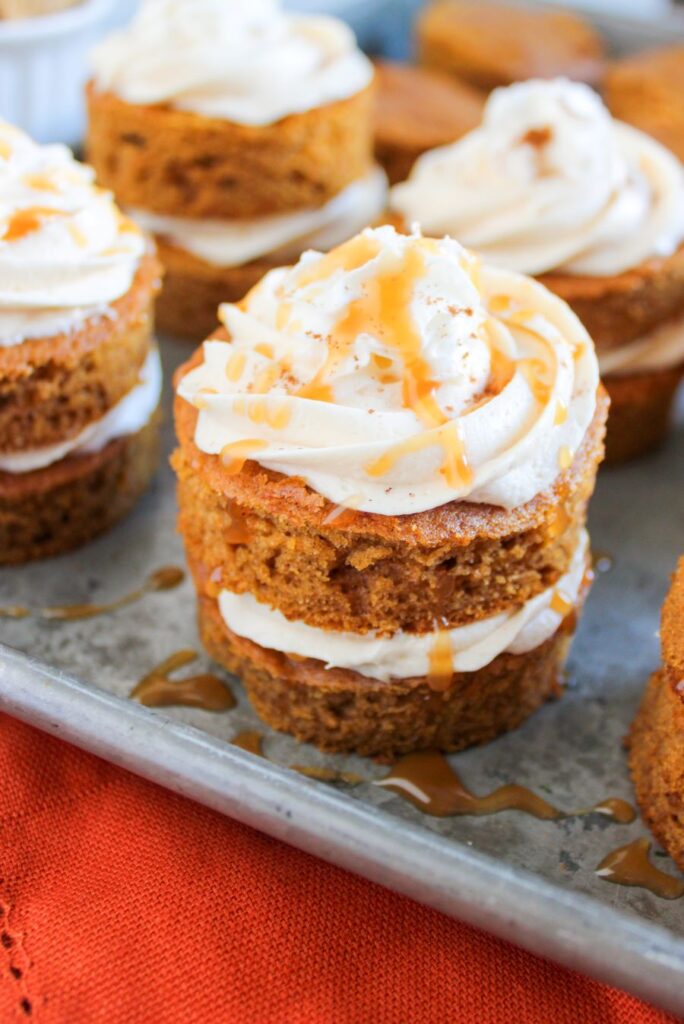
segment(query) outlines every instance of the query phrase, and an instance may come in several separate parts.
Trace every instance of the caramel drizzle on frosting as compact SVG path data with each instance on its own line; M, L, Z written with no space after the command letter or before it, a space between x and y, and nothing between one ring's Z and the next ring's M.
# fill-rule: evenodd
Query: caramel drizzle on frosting
M422 338L410 311L414 285L426 272L425 256L438 244L433 239L417 239L415 245L406 249L402 259L363 283L362 295L351 302L327 339L327 356L314 378L291 393L296 397L330 404L335 401L333 385L329 382L336 368L348 358L360 333L371 332L395 353L398 359L374 354L372 358L381 383L401 383L404 407L411 410L427 429L394 445L364 467L370 477L383 477L404 457L438 446L443 452L440 472L449 487L458 490L472 484L473 472L468 460L462 423L452 419L440 408L435 395L441 382L435 378L422 350ZM488 307L492 318L482 326L490 354L489 380L484 394L468 409L470 413L503 391L517 371L522 373L537 403L546 407L552 394L556 355L550 342L532 326L537 311L529 308L515 309L511 296L499 294L490 297ZM374 238L361 234L301 270L298 276L298 288L312 288L339 272L352 272L380 254L380 243ZM243 396L234 402L234 411L256 423L280 431L290 423L292 409L285 403L274 409L271 396L260 403ZM514 359L497 344L495 324L499 321L508 328L530 334L545 353L545 357ZM255 351L269 361L248 389L252 395L267 395L288 368L284 359L275 359L273 346L263 342L255 346ZM268 442L249 438L225 446L220 456L228 471L235 474ZM236 351L228 359L225 372L229 382L236 383L244 374L247 364L246 352ZM292 320L293 308L284 295L276 316L277 330L296 330ZM568 408L560 399L556 404L553 421L556 427L567 421ZM464 268L477 288L480 284L480 264L471 259ZM558 455L559 468L564 471L573 463L573 453L564 446ZM199 409L207 407L200 394L194 401ZM248 307L244 299L239 308Z
M10 216L1 241L10 242L18 241L31 233L40 229L44 220L65 215L65 211L58 210L47 207L33 206L15 212Z

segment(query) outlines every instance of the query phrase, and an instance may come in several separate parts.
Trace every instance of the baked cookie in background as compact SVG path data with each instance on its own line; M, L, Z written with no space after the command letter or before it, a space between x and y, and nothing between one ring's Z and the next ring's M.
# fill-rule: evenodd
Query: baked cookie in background
M423 152L456 140L479 124L485 100L478 91L446 74L417 66L383 60L375 62L376 78L375 152L377 161L384 169L391 184L404 180L408 175L415 161Z
M118 211L111 195L95 185L92 169L76 162L64 146L40 147L16 129L0 123L0 491L0 564L10 564L61 553L82 544L107 528L127 512L148 484L157 462L161 366L153 337L153 303L160 286L160 270L154 250L138 227Z
M533 275L571 305L584 324L596 345L603 380L612 399L607 440L607 461L623 461L655 448L668 433L673 401L684 372L684 170L676 157L649 136L612 118L596 94L585 85L560 79L523 82L494 92L488 100L481 126L452 145L427 153L418 160L408 180L392 188L389 205L392 221L406 229L417 223L429 234L450 234L494 264Z
M599 87L604 73L604 49L600 35L577 14L559 10L536 10L499 3L483 3L476 0L441 0L422 7L416 22L416 42L419 61L426 66L445 71L485 93L497 87L532 78L551 78L563 76Z
M177 0L148 0L130 26L108 38L93 54L94 77L88 88L88 155L103 183L113 190L126 210L156 237L167 279L157 308L160 328L198 341L213 329L219 302L239 300L270 268L295 259L307 248L330 249L375 219L385 203L386 178L373 161L373 66L358 48L351 30L337 19L284 13L277 0L197 0L193 5Z

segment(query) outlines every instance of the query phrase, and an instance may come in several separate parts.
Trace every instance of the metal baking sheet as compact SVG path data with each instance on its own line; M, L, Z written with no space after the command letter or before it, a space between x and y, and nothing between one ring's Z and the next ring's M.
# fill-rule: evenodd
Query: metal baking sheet
M262 727L233 680L238 707L222 714L188 709L148 710L126 698L135 680L173 651L186 647L198 649L193 589L188 579L177 590L147 595L140 602L102 617L68 622L0 619L0 708L278 837L535 951L625 988L671 1010L684 1012L684 900L665 902L642 890L608 884L594 874L605 853L647 832L643 824L617 825L597 815L560 821L539 821L512 811L489 817L429 818L373 782L387 770L361 757L328 757ZM660 607L677 555L684 550L684 417L664 451L631 467L601 473L590 522L595 548L613 559L612 569L598 575L573 651L568 692L561 701L547 705L516 732L452 759L465 782L480 793L512 780L530 786L563 808L588 806L610 795L632 799L622 742L648 676L659 660L657 632ZM165 458L155 484L132 517L107 536L76 553L46 563L0 571L0 604L38 606L110 601L134 588L155 568L184 561L177 531L173 476ZM286 767L295 763L343 768L370 780L356 787L334 786L305 778ZM245 728L263 732L268 760L259 759L226 743ZM190 352L187 344L162 342L167 374ZM167 453L174 444L169 410L165 424ZM675 872L664 856L657 864Z

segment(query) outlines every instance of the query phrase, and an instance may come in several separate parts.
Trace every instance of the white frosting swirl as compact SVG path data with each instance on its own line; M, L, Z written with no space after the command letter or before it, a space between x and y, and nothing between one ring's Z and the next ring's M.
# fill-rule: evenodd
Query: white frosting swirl
M92 54L96 86L134 104L167 104L203 115L251 125L267 125L289 116L350 97L367 86L373 77L372 65L357 47L354 35L344 23L334 18L295 15L283 12L276 0L148 0L129 27L110 36Z
M676 157L649 136L613 119L596 94L587 86L561 79L552 81L529 81L494 91L488 101L481 126L452 145L431 151L419 158L408 181L393 188L390 201L392 209L431 234L452 234L496 265L534 275L553 270L599 276L619 274L652 257L670 255L684 239L684 171Z
M172 217L135 209L129 213L145 230L162 237L213 266L236 267L265 256L284 262L298 258L304 248L327 250L340 243L378 217L386 204L387 180L383 170L374 167L367 176L353 183L320 208L236 221Z
M504 652L522 654L537 648L556 632L564 619L575 607L587 568L588 536L584 531L567 572L555 586L530 599L520 607L440 633L414 634L399 631L390 636L331 631L309 626L300 621L290 621L277 610L260 603L249 593L238 595L225 590L219 594L218 605L223 620L232 632L265 648L323 662L326 668L340 668L383 681L398 678L426 677L430 674L431 657L439 638L455 672L472 672L483 668Z
M0 471L16 474L27 473L50 466L68 456L83 455L100 451L113 439L133 435L142 429L150 420L160 401L162 382L162 369L158 350L154 348L150 352L140 372L139 382L115 405L101 418L91 423L77 435L64 441L36 449L13 452L0 453Z
M296 475L333 502L388 516L419 512L459 498L517 508L548 487L571 462L595 414L598 371L591 339L570 309L538 283L510 272L484 267L455 241L405 236L385 227L366 231L325 256L309 251L295 267L271 271L239 305L223 305L220 314L232 340L204 342L204 361L180 380L178 395L199 407L194 441L203 452L219 455L231 468L247 457L285 475Z
M62 146L38 146L25 135L5 123L0 123L0 347L15 345L27 338L45 337L80 326L88 317L105 313L108 304L122 296L130 287L145 245L141 231L119 213L111 195L95 186L93 170L75 161L69 150Z

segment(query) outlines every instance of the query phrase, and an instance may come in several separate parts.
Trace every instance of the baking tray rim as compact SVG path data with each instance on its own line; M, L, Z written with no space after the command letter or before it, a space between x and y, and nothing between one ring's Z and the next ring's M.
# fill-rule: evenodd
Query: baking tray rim
M401 820L277 764L249 754L219 738L83 682L5 644L0 644L0 710L168 788L303 850L540 955L625 990L673 1013L684 1012L684 941L660 926L640 921L635 914L611 908L583 893L575 893L411 822Z

